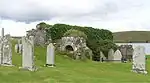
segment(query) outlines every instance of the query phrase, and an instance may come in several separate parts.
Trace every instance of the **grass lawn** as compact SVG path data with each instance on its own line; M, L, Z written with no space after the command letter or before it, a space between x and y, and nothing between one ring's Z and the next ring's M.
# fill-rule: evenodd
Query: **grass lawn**
M130 63L104 63L88 61L85 62L81 61L76 61L72 60L67 57L65 57L62 55L57 54L56 57L56 67L54 68L47 68L42 66L46 63L45 62L46 48L38 47L35 48L36 62L36 66L39 68L38 71L34 72L26 71L17 69L21 66L21 56L15 53L14 50L14 46L13 48L13 64L16 66L12 67L0 67L0 83L150 83L150 74L147 75L137 74L130 71L132 67L132 64ZM150 65L149 67L150 61L150 57L148 55L147 65L147 69L149 73L150 70Z

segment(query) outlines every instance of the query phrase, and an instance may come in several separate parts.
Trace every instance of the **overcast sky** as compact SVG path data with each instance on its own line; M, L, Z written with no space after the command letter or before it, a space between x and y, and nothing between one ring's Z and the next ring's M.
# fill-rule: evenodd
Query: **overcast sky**
M51 24L60 23L64 23L73 25L86 26L91 26L96 28L105 29L111 30L113 32L124 31L143 30L141 31L150 30L150 0L0 0L0 16L1 18L0 23L0 27L6 28L5 29L5 33L9 33L13 36L21 36L25 35L25 31L30 29L35 28L36 24L40 22L45 22Z

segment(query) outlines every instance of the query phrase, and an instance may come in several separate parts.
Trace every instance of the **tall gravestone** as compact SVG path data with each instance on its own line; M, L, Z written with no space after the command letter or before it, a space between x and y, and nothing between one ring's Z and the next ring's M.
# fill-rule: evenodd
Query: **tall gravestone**
M1 32L1 36L0 41L1 39L0 44L0 64L3 64L3 44L4 32L4 28L2 28Z
M2 52L3 50L2 57L3 57L2 60L3 60L2 63L3 65L7 65L11 66L12 64L12 48L10 40L10 35L5 35L3 39L3 45Z
M46 61L46 65L47 67L51 67L55 66L55 59L54 61L55 57L54 59L55 55L55 51L54 47L52 43L50 43L47 47L47 52Z
M21 54L22 54L23 45L22 44L20 39L19 39L17 44L15 46L15 52Z
M118 50L116 50L113 56L115 58L112 60L119 62L121 62L122 55L120 51Z
M18 48L18 52L17 53L21 54L22 52L22 48L23 50L21 41L22 40L18 39L18 45L17 43Z
M133 54L133 61L132 68L133 72L140 73L147 74L146 68L145 64L146 66L145 55L145 50L144 46L139 46L135 47Z
M19 50L18 48L18 53L20 53L21 55L22 51L22 44L19 44L18 46Z
M38 69L35 67L34 58L34 37L32 36L30 36L29 39L25 37L22 38L23 47L22 60L22 65L21 69L26 69L30 71L35 71Z
M12 63L12 48L11 44L10 39L11 36L8 34L4 36L4 28L2 28L1 35L0 48L0 65L5 66L13 66Z
M3 45L2 42L2 38L0 38L0 66L2 63L2 57L3 53L2 49Z
M108 61L113 61L114 57L113 58L114 52L113 48L112 50L111 48L108 53Z
M2 28L1 35L3 39L4 36L4 28Z
M19 53L19 45L17 44L15 44L15 52L18 53Z

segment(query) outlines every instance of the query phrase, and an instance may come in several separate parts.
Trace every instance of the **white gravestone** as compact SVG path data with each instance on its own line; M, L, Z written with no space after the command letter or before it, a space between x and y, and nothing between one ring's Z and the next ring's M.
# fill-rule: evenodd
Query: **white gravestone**
M19 45L17 44L15 44L15 52L18 53L19 53Z
M19 44L18 46L19 50L18 48L18 53L20 53L21 55L22 51L22 44Z
M16 44L15 47L15 52L21 54L22 53L23 45L21 44Z
M100 61L102 62L106 60L106 58L103 53L104 52L100 51Z
M120 51L118 50L116 50L113 56L115 58L112 60L121 62L122 55Z
M2 49L2 65L7 66L13 66L12 63L12 48L10 40L10 35L5 35L3 39L3 43L2 46L3 44Z
M22 38L23 47L22 60L22 65L21 69L26 69L30 71L35 71L38 69L35 67L34 60L34 41L33 43L34 40L32 35L30 38L31 39L28 39L25 37Z
M108 59L109 61L113 61L114 57L113 56L114 54L114 50L112 49L110 49L108 53Z
M18 41L18 46L19 50L18 53L21 54L22 52L22 44L20 38Z
M145 57L145 50L144 46L138 46L134 48L133 57L132 71L138 73L148 74L147 73L145 65L146 64Z
M55 57L55 49L52 43L50 43L47 47L47 51L46 62L46 66L51 67L55 66L55 61L54 63L55 59L54 61Z

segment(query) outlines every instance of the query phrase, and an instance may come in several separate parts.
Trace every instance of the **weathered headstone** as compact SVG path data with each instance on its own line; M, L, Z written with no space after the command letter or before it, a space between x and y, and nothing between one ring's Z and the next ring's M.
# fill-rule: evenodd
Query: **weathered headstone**
M147 73L145 65L146 64L145 59L145 50L144 46L139 46L135 47L133 54L133 61L132 68L133 72L140 73L147 74Z
M22 58L22 68L20 69L26 69L31 71L35 71L38 69L35 67L34 60L34 39L32 35L28 40L26 37L23 37L22 39L23 47L23 51L22 55L23 53Z
M18 39L18 53L21 54L22 52L22 43L20 39Z
M106 60L106 58L103 53L104 52L100 51L100 61L102 62Z
M15 44L15 52L18 53L19 53L19 45L17 44Z
M1 32L0 45L0 64L4 63L3 62L3 42L4 32L4 28L2 28Z
M118 50L116 50L113 56L115 58L112 60L121 62L122 55L120 51Z
M0 66L2 63L2 57L3 53L2 46L3 48L2 39L1 37L0 44Z
M46 62L46 66L51 67L53 67L55 64L55 59L54 61L55 57L55 51L54 47L52 43L50 43L47 47L47 51Z
M4 36L4 28L2 28L1 35L3 39Z
M2 44L3 42L2 47L2 57L1 55L2 61L2 65L5 66L13 66L12 63L12 48L10 40L10 35L5 35L3 39L3 40Z
M113 58L114 52L113 48L112 50L111 48L108 53L108 61L113 61L114 57Z
M127 47L126 46L128 45L122 45L119 47L121 54L122 52L122 59L123 63L125 61L127 61Z
M22 44L19 44L18 47L19 47L18 52L19 53L21 54L22 52Z

